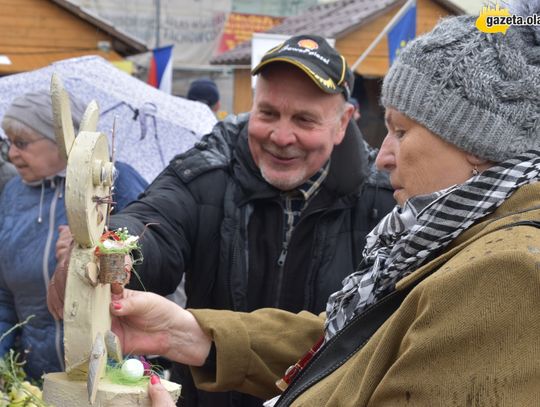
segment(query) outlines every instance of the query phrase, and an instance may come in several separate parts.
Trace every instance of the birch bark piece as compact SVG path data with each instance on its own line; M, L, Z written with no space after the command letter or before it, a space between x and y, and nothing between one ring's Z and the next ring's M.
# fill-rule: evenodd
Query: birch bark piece
M107 351L108 357L114 360L120 365L123 361L123 357L120 342L118 337L111 331L107 331L105 334L105 344Z
M95 404L96 397L100 380L105 373L107 357L103 335L104 334L98 333L90 355L88 372L87 385L88 399L91 405Z

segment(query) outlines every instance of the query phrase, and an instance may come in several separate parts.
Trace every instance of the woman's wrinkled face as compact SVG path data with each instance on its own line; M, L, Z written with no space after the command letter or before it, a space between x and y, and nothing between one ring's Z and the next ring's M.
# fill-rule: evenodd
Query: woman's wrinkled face
M378 168L389 172L391 184L395 191L394 196L399 205L403 205L408 199L414 196L432 193L466 181L471 175L471 155L455 146L447 142L410 118L392 108L386 108L385 120L388 131L375 162Z
M6 134L11 145L9 149L8 155L10 162L14 165L22 179L27 182L35 182L57 173L66 168L66 163L65 159L61 158L59 149L56 143L48 138L26 132L21 132L14 134L7 132Z

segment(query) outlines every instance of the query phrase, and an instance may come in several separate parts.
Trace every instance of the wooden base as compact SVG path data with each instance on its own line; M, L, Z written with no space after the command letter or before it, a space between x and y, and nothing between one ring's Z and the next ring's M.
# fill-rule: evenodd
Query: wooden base
M137 386L128 386L111 383L106 377L102 379L99 384L95 403L91 405L88 400L88 394L86 382L82 381L71 381L63 371L58 373L51 373L44 375L43 394L44 401L56 407L151 407L151 402L147 394L147 385ZM181 390L181 385L168 381L162 379L161 382L171 395L175 401L179 398Z

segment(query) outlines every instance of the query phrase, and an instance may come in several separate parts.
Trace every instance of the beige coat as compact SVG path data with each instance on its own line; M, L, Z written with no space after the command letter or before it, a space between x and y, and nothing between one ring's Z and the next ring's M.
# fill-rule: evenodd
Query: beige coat
M332 374L308 389L293 402L295 406L540 406L540 229L532 227L496 228L523 220L540 220L540 183L521 188L494 213L466 231L440 256L399 282L399 290L431 271L437 270L413 289L396 312L388 319L363 348ZM209 310L192 310L193 314L215 341L217 352L217 370L193 369L197 385L206 391L233 389L268 398L278 393L273 382L313 344L322 333L323 319L308 313L293 314L277 310L266 309L247 314Z

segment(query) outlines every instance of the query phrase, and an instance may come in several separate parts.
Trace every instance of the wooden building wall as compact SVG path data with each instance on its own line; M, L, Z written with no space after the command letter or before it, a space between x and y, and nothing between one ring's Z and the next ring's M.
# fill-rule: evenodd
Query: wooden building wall
M249 111L251 109L252 101L251 76L250 69L236 69L234 72L234 91L233 95L234 107L233 105L234 113L236 114Z
M384 28L401 7L400 5L394 7L384 14L365 24L356 30L336 40L336 47L345 57L350 66L354 64L358 58ZM369 77L383 77L389 68L387 35L385 35L379 43L356 69L356 73ZM452 13L432 0L417 0L417 35L430 31L436 24L439 19L446 16L452 15Z
M119 60L123 58L111 49L108 53L97 49L98 41L108 41L113 45L113 38L96 27L48 0L0 0L0 55L6 55L12 61L11 65L0 64L0 75L20 72L40 68L58 60L85 55L99 55L109 60Z
M349 65L354 64L357 59L383 29L402 5L398 5L381 15L377 16L357 29L336 40L336 47L346 58ZM358 67L356 73L367 78L373 78L375 82L371 83L366 82L368 96L372 99L370 104L378 104L378 94L373 93L378 87L376 83L378 79L382 78L388 70L388 45L385 35L381 41ZM433 0L417 0L417 35L430 31L435 25L439 19L453 14ZM234 112L238 113L250 110L252 99L250 84L250 73L248 69L235 69L234 98ZM377 140L380 138L380 123L375 131ZM376 112L376 116L380 116L380 112ZM378 145L378 140L373 143Z

